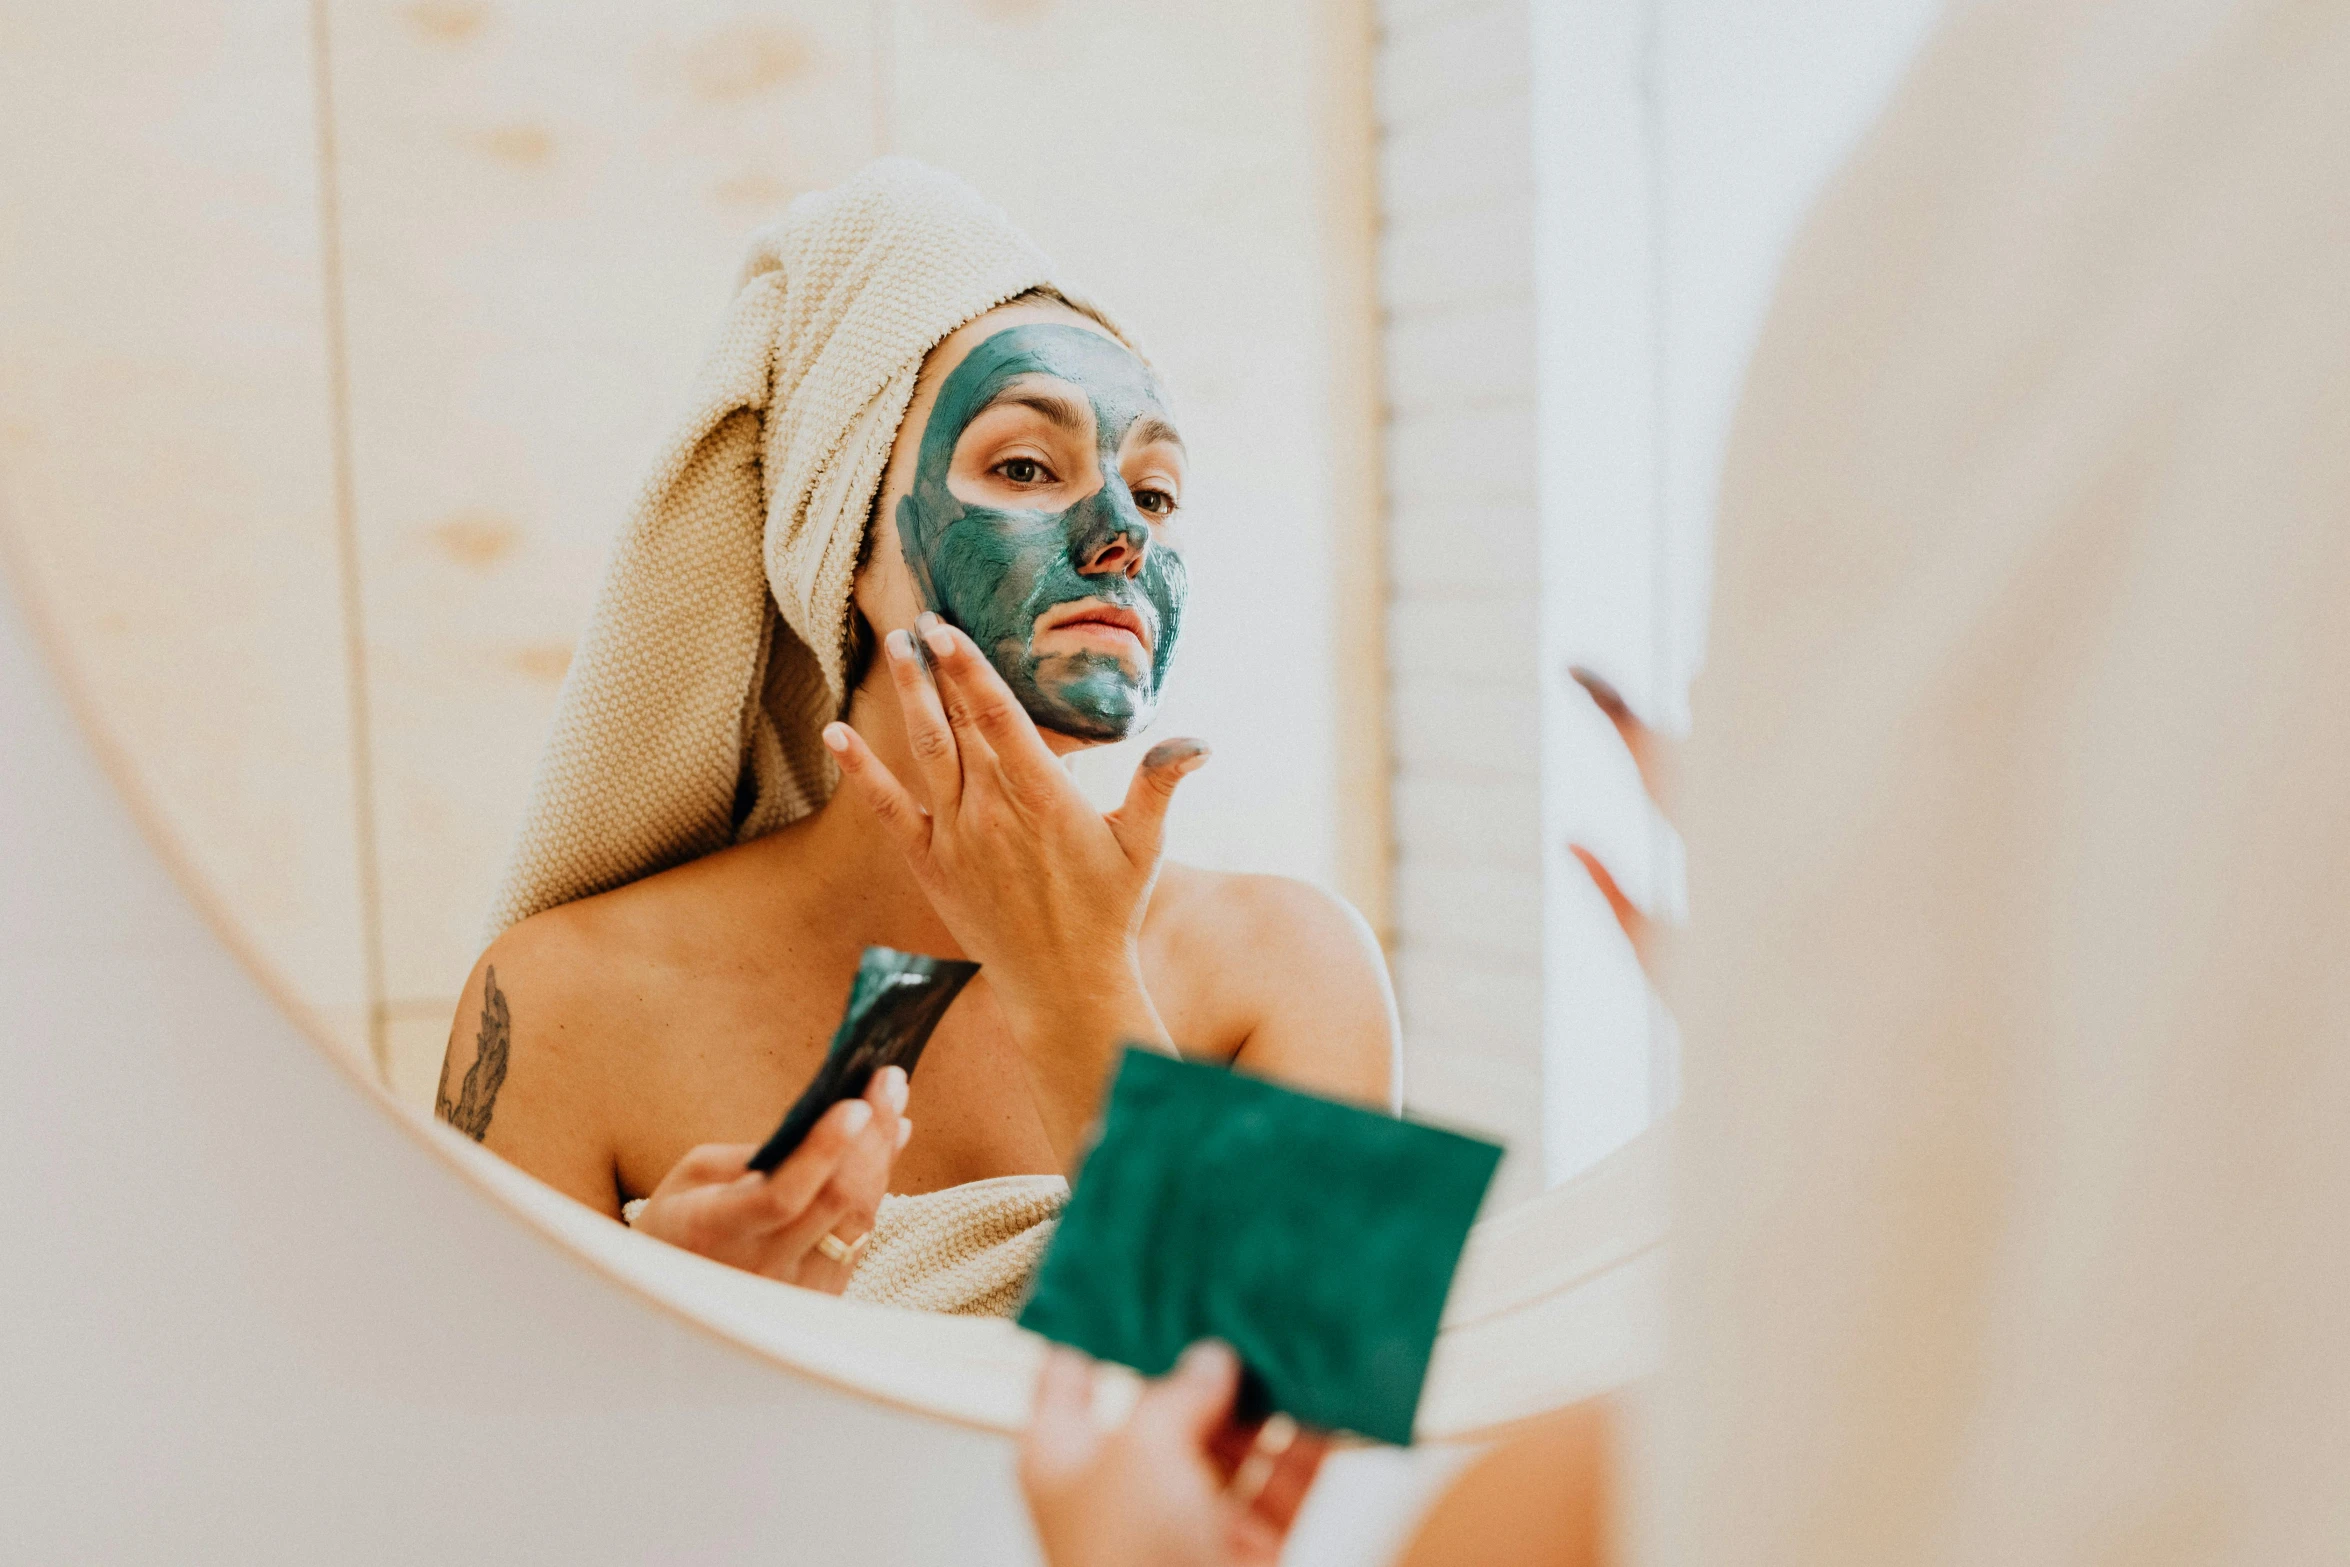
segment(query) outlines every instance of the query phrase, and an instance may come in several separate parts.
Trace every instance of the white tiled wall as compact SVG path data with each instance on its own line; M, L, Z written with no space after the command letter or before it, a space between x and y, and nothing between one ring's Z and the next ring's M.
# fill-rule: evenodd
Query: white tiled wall
M1405 1033L1407 1104L1416 1111L1498 1132L1514 1150L1500 1177L1503 1199L1540 1186L1542 889L1540 829L1532 148L1526 0L1383 0L1377 70L1381 181L1381 293L1388 415L1391 730L1394 760L1395 965Z
M1702 658L1714 479L1749 348L1795 225L1932 25L1940 0L1382 0L1377 64L1388 455L1396 954L1411 1104L1501 1132L1519 1152L1502 1177L1512 1192L1571 1175L1637 1133L1677 1092L1671 1032L1609 910L1565 846L1588 845L1636 900L1668 916L1679 907L1679 840L1644 798L1622 745L1569 673L1586 668L1616 686L1638 715L1670 735L1688 730L1688 686Z

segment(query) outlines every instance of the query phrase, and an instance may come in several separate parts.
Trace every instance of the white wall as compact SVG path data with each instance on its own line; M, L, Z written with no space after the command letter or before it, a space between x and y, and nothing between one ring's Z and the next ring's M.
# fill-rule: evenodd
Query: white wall
M1738 0L1605 0L1533 9L1541 577L1544 1154L1549 1180L1564 1180L1619 1146L1673 1102L1678 1085L1673 1032L1601 897L1565 847L1578 842L1598 852L1634 901L1672 919L1682 913L1680 840L1646 800L1623 747L1568 671L1584 667L1612 684L1648 724L1671 736L1689 732L1688 687L1703 657L1713 518L1723 445L1748 360L1796 224L1880 109L1941 10L1941 0L1812 0L1758 7Z
M1411 1110L1497 1131L1513 1150L1496 1181L1502 1202L1541 1186L1541 880L1537 534L1535 517L1533 183L1525 0L1383 0L1377 79L1381 175L1381 295L1387 400L1390 722L1394 756L1394 964L1405 1035L1405 1096Z
M1627 753L1568 671L1588 667L1666 733L1687 732L1687 684L1702 657L1714 477L1736 392L1792 228L1919 46L1940 0L1821 0L1770 6L1704 0L1382 0L1379 54L1383 338L1388 393L1391 723L1395 751L1396 959L1412 1106L1501 1131L1519 1151L1501 1179L1511 1193L1570 1178L1639 1131L1675 1094L1671 1033L1605 903L1566 845L1592 847L1636 900L1669 916L1679 908L1679 842L1646 803Z

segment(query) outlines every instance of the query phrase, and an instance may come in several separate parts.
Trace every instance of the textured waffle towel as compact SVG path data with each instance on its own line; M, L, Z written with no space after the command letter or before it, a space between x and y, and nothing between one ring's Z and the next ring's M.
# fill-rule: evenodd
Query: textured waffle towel
M616 544L597 604L568 674L519 837L491 908L489 936L535 913L773 831L821 806L837 777L819 730L843 708L850 586L877 491L925 353L973 317L1033 287L1078 298L1053 282L1051 262L998 211L960 181L906 158L883 158L837 189L802 197L755 239L736 295L671 437Z
M880 1204L870 1242L843 1293L849 1299L945 1314L1012 1316L1019 1310L1071 1191L1065 1178L1053 1175L1017 1175L973 1182L927 1194L885 1196ZM648 1199L638 1198L623 1204L622 1221L633 1227Z
M883 1198L870 1244L843 1293L850 1299L947 1314L1011 1316L1019 1309L1071 1188L1061 1176L1020 1175L974 1182L927 1194Z

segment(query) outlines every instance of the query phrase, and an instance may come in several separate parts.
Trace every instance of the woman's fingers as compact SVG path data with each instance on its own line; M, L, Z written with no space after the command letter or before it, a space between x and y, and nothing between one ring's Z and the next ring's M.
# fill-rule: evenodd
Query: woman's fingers
M935 813L951 818L959 801L963 775L968 765L941 694L915 648L914 633L900 628L884 637L884 656L900 709L908 742Z
M1163 849L1164 825L1169 806L1180 781L1206 764L1211 754L1204 741L1188 738L1173 738L1153 745L1137 768L1123 804L1106 819L1129 861L1138 866L1155 865Z
M862 1098L843 1101L831 1107L818 1121L801 1144L761 1181L763 1198L780 1224L789 1222L817 1200L856 1141L873 1121L873 1107Z
M905 1118L910 1099L910 1080L905 1069L894 1065L883 1068L875 1074L864 1096L875 1107L878 1129L884 1133L890 1159L904 1147L910 1135L911 1122Z
M1216 1432L1230 1417L1239 1385L1239 1361L1232 1349L1217 1340L1202 1340L1190 1346L1167 1376L1149 1385L1137 1403L1130 1422L1186 1454L1204 1452Z
M828 1182L776 1233L772 1245L784 1271L779 1275L818 1287L836 1289L845 1282L850 1267L846 1259L836 1262L815 1250L825 1235L835 1235L846 1246L870 1229L870 1220L857 1221L855 1196L838 1176Z
M958 743L966 749L965 780L972 772L971 752L983 751L994 758L1006 778L1021 789L1055 789L1066 786L1066 776L1027 713L994 666L968 635L931 617L922 632Z
M928 611L918 618L915 634L921 638L927 657L932 682L952 732L962 765L962 775L966 784L983 766L995 760L992 744L980 726L971 696L971 683L967 676L969 639Z
M871 1112L845 1148L821 1191L777 1233L773 1246L777 1265L769 1270L805 1286L835 1292L844 1288L857 1263L855 1256L831 1258L820 1249L827 1234L850 1246L872 1232L897 1151L903 1146L909 1125L901 1114L909 1096L905 1071L893 1066L876 1073L860 1103Z
M1021 1450L1020 1481L1030 1496L1057 1489L1079 1475L1099 1450L1104 1437L1092 1413L1092 1362L1079 1352L1057 1345L1050 1345L1039 1375L1030 1426Z
M1301 1432L1280 1454L1250 1508L1284 1536L1292 1526L1328 1450L1328 1439L1312 1432Z
M875 1072L863 1097L873 1104L878 1113L884 1110L893 1115L903 1115L910 1099L910 1080L904 1068L892 1064Z
M1638 717L1616 687L1589 668L1571 667L1570 674L1610 721L1631 756L1646 791L1662 807L1671 796L1670 761L1665 742Z
M825 1234L843 1231L844 1243L871 1230L892 1164L911 1129L902 1112L909 1096L904 1071L892 1066L877 1073L865 1096L832 1106L798 1148L770 1175L746 1169L754 1145L705 1145L692 1150L674 1166L637 1224L641 1230L717 1260L783 1280L838 1292L853 1269L854 1259L833 1260L815 1250Z
M1570 852L1582 865L1607 902L1616 921L1629 940L1635 953L1645 968L1651 963L1654 950L1654 927L1649 917L1622 889L1603 861L1582 845L1569 843Z
M749 1158L756 1150L757 1144L707 1144L694 1147L678 1160L652 1196L671 1190L728 1182L741 1178L747 1171Z
M835 754L845 780L865 802L885 831L914 865L921 866L929 851L932 820L854 729L838 721L826 725L821 735L826 746Z
M844 1238L851 1240L871 1227L899 1148L900 1113L904 1100L904 1072L891 1066L877 1074L864 1099L874 1111L867 1127L854 1140L835 1171L831 1184L849 1200L849 1217L862 1223L851 1226Z

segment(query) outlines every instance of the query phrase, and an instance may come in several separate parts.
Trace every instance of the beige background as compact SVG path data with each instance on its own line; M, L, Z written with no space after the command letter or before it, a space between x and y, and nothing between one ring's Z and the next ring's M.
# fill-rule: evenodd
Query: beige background
M1987 0L1957 9L1798 240L1753 368L1725 476L1716 643L1685 773L1694 923L1674 992L1691 1042L1677 1137L1671 1353L1642 1479L1635 1562L1765 1567L2339 1564L2350 1539L2349 1205L2350 887L2350 376L2350 10L2278 0Z
M798 192L835 181L881 150L913 153L971 177L1137 327L1171 380L1194 452L1195 616L1160 730L1206 734L1218 760L1187 788L1176 852L1212 864L1289 872L1341 887L1384 926L1384 750L1381 742L1366 15L1359 8L1260 4L523 4L155 0L100 11L12 4L0 11L0 144L16 150L0 194L0 479L31 579L116 746L260 954L338 1043L369 1055L405 1097L428 1096L454 998L608 539L728 294L746 234Z

